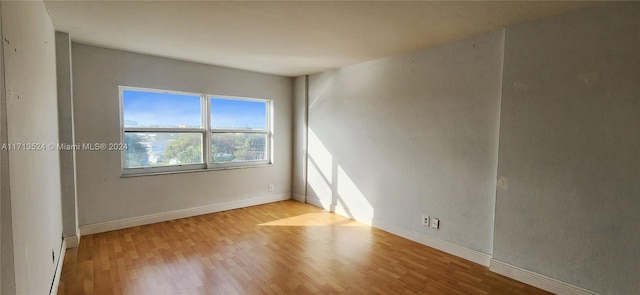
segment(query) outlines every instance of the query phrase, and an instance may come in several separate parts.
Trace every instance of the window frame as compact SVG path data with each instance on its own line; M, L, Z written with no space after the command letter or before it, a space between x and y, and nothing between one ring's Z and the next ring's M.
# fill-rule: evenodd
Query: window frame
M207 161L209 169L223 169L233 167L248 167L244 164L248 163L252 166L271 165L273 156L272 151L272 134L273 136L272 115L273 111L272 107L273 103L272 100L264 99L218 95L213 95L207 94L206 97L207 116L206 116L208 136L207 143L209 146L207 150ZM211 99L213 98L226 99L230 100L253 101L265 103L266 120L265 125L266 129L235 129L213 128L211 125ZM258 161L249 161L227 162L215 163L212 158L211 151L212 137L214 133L232 133L255 134L265 134L266 138L265 155L266 159Z
M203 171L210 171L230 169L239 169L269 166L273 164L273 100L269 99L209 94L127 86L118 86L120 113L120 143L125 144L125 133L184 133L188 134L199 133L202 139L202 164L183 164L159 166L135 167L125 168L126 149L121 150L121 173L122 177L162 174ZM157 127L125 127L123 92L126 90L195 96L200 97L201 109L201 128ZM211 127L211 98L264 102L266 106L265 112L266 120L266 129L223 129ZM214 133L266 134L265 160L228 162L214 163L212 157L212 138Z

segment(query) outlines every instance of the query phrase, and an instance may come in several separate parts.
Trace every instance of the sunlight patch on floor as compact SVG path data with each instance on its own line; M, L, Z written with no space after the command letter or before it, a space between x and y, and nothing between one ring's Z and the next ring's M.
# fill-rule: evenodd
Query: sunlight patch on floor
M301 215L292 217L273 221L265 223L259 224L259 226L329 226L333 225L338 226L367 227L367 225L358 222L336 214L328 213L309 213Z

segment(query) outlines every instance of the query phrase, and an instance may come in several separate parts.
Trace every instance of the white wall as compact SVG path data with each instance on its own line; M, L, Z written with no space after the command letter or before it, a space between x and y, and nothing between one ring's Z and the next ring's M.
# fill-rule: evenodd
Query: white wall
M505 53L498 176L502 179L497 194L494 259L604 294L640 294L640 111L640 2L622 5L595 8L506 29Z
M487 254L492 253L492 239L497 161L503 32L495 32L490 34L438 47L372 61L311 76L309 83L309 125L308 198L313 203L321 203L326 208L338 207L337 211L348 209L347 215L366 221L380 221ZM442 224L438 231L420 225L423 213L438 218Z
M306 167L307 157L306 159L307 147L307 76L302 76L294 78L293 91L294 89L293 98L293 159L292 182L292 192L295 198L303 202L306 195Z
M121 178L121 152L102 152L78 151L76 155L78 206L79 222L80 226L147 215L276 195L291 193L292 141L292 79L288 78L143 55L73 43L72 47L75 136L76 143L111 143L120 141L119 100L118 86L122 85L202 93L273 99L275 109L274 150L274 166L268 167ZM274 192L268 192L268 184L274 184Z
M638 89L640 82L640 3L627 3L594 8L507 28L504 33L494 33L438 47L372 61L311 76L309 84L308 201L364 221L371 220L405 236L416 237L418 233L474 250L493 255L492 268L539 286L564 293L593 291L606 294L637 294L640 290L637 275L640 271L640 160L637 155L640 148L640 109ZM420 215L425 213L441 219L441 230L424 229L419 223Z
M9 185L8 151L0 149L0 294L11 294L15 293L15 284L13 254L13 235L12 230L11 199ZM0 42L0 144L7 144L7 129L6 118L7 114L6 107L6 94L4 84L5 79L4 72L4 42ZM1 30L2 8L2 4L0 1L0 40L4 40Z
M75 143L74 134L73 101L71 58L71 42L69 34L61 32L55 32L56 44L57 79L58 101L59 139L60 143L71 145ZM78 243L78 238L77 234L78 228L77 215L75 153L75 150L61 150L60 155L61 177L61 199L63 223L63 235L67 243L67 247L75 247Z
M56 143L58 139L56 84L56 69L54 31L50 19L42 2L2 2L2 23L4 52L7 113L7 127L8 143ZM9 184L10 188L15 279L15 291L19 294L49 294L61 248L62 226L60 196L60 174L59 155L57 151L9 151ZM52 262L52 251L56 259Z

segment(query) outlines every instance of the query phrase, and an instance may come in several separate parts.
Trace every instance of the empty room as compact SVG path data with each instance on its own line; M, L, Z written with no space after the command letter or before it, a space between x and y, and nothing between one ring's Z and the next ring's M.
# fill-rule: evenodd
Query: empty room
M1 1L0 112L0 294L640 294L640 2L542 1L55 1Z

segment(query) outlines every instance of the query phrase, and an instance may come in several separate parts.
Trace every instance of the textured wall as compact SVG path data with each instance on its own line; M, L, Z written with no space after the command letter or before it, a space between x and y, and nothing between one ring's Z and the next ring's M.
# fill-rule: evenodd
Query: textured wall
M16 144L39 143L47 144L58 142L58 131L55 46L54 30L47 12L42 2L2 2L2 24L4 48L4 66L6 89L7 127L8 142ZM29 151L22 148L9 151L9 181L11 200L12 229L14 258L14 269L8 271L15 271L15 294L48 294L54 277L56 264L59 260L62 232L60 170L59 154L56 150L38 151ZM14 282L3 282L3 289L5 284L9 285ZM3 281L5 278L5 269L3 269ZM56 257L52 261L52 253Z
M309 84L309 129L308 195L329 208L334 207L345 208L352 217L367 221L373 218L489 254L492 250L493 217L497 161L503 32L489 34L438 47L372 61L311 76ZM441 230L433 230L420 225L422 213L441 219Z
M640 293L640 164L640 28L640 3L597 8L510 28L506 32L503 88L494 251L495 259L585 288L607 294L636 294Z
M101 143L120 142L119 85L222 95L273 99L274 103L274 165L266 167L149 176L121 178L121 153L117 151L111 152L78 151L76 155L79 225L84 225L127 218L268 196L291 193L292 141L292 79L276 76L186 62L72 43L73 56L74 112L76 143ZM274 192L268 192L268 184L274 184Z

